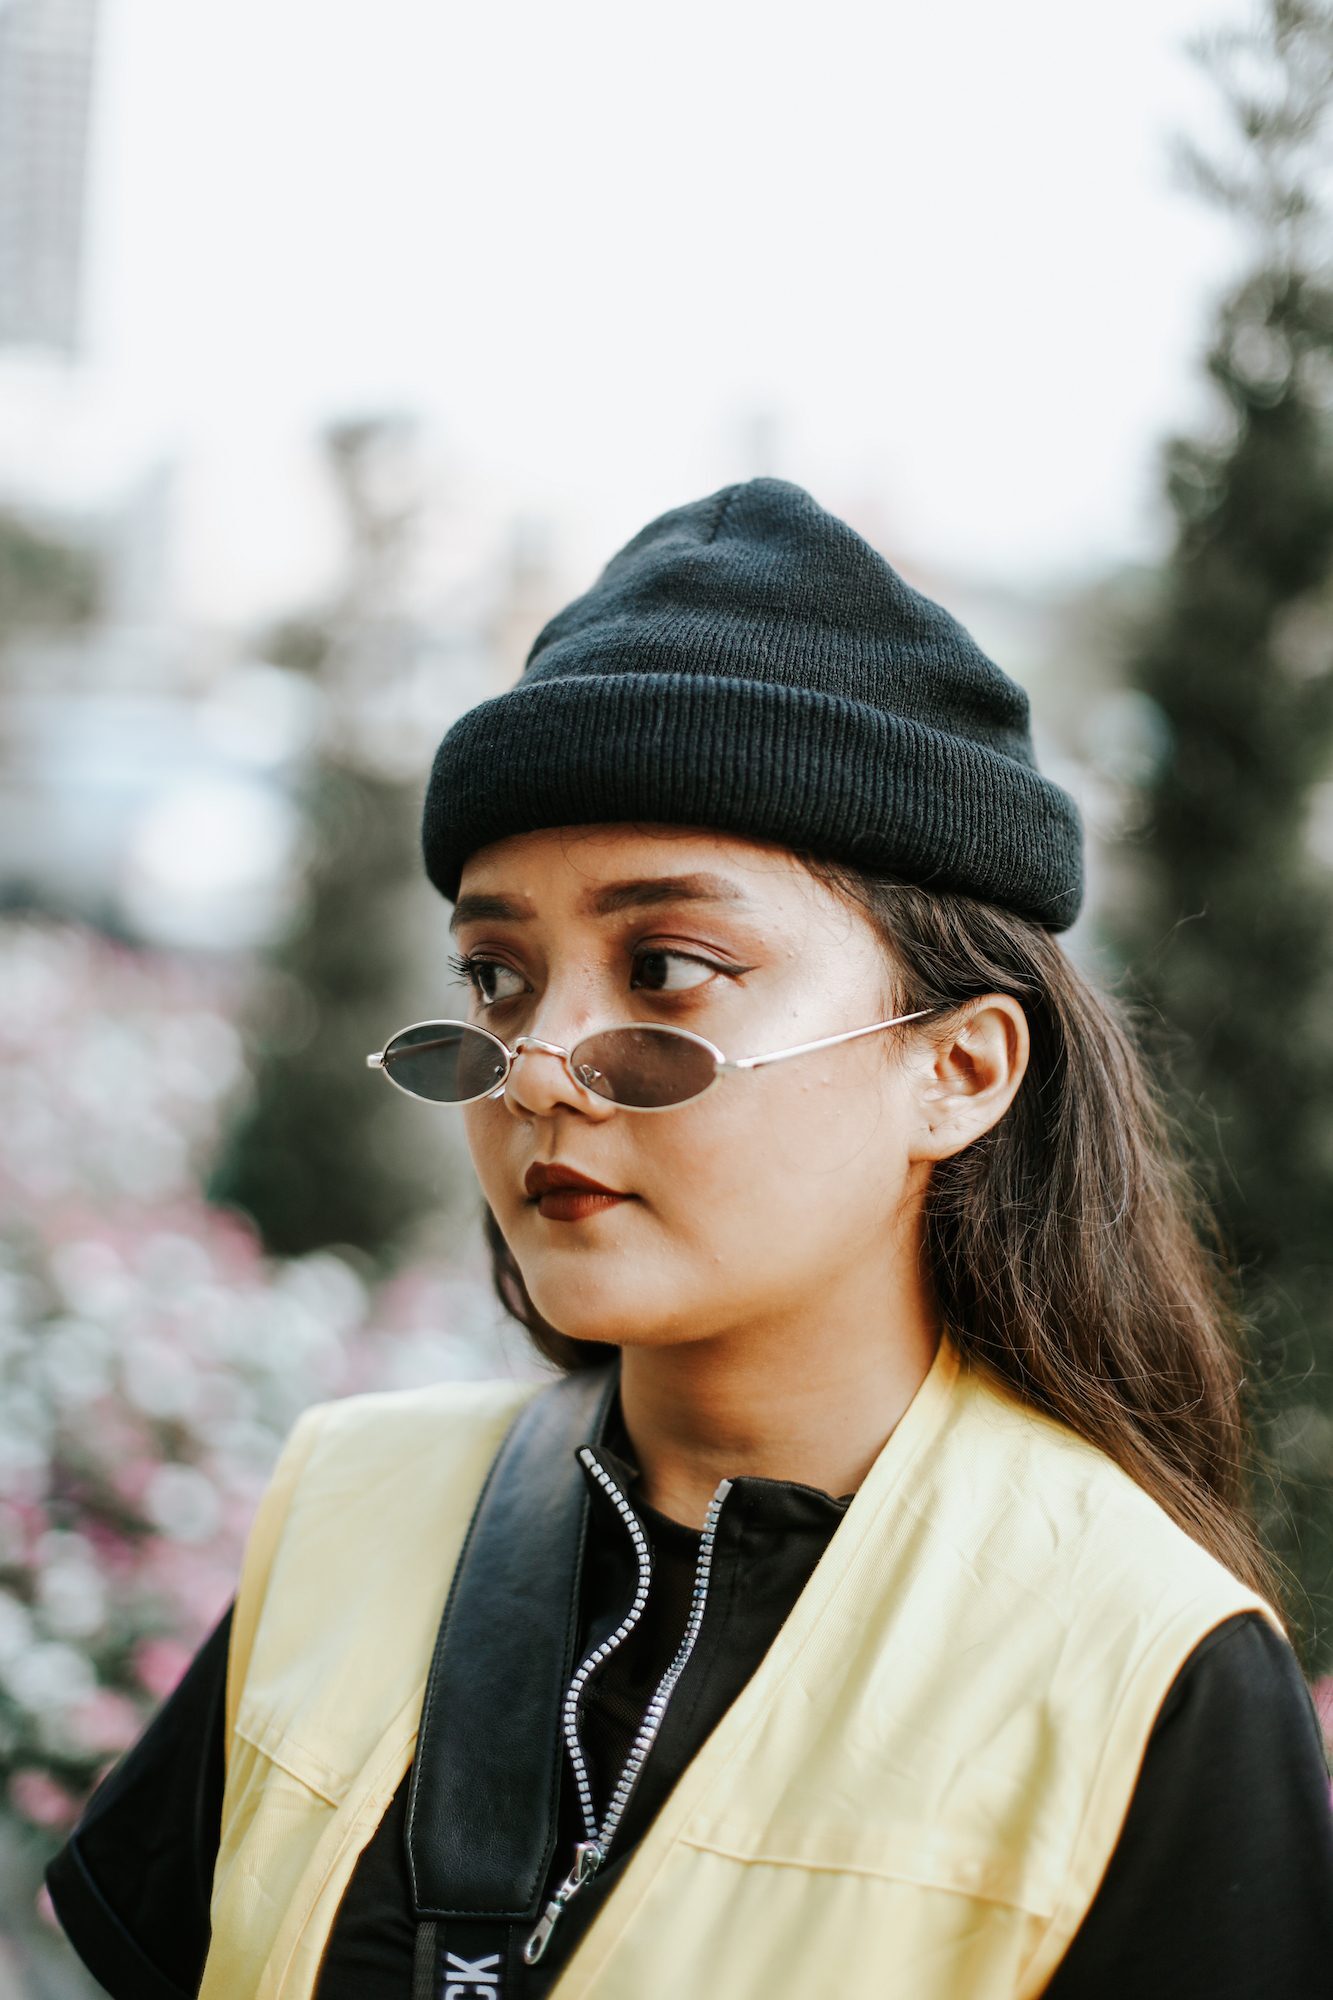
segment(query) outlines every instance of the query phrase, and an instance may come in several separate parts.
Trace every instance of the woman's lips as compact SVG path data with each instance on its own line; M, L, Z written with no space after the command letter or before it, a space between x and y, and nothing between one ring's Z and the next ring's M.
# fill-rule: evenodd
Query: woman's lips
M586 1219L621 1202L634 1199L633 1195L606 1187L567 1164L532 1162L523 1178L530 1201L546 1219L568 1222Z
M535 1204L542 1215L548 1219L567 1222L580 1220L633 1199L631 1195L600 1193L572 1187L551 1189L540 1196Z

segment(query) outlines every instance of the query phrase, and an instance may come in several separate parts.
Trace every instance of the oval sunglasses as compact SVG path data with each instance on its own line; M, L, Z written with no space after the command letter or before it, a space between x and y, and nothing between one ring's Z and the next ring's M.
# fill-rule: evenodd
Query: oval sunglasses
M462 1105L501 1095L518 1052L529 1048L557 1055L574 1084L627 1110L662 1111L696 1099L712 1087L723 1073L744 1071L829 1047L919 1018L935 1010L928 1008L774 1052L730 1059L708 1039L690 1030L664 1024L628 1024L596 1031L568 1049L531 1036L520 1036L512 1048L490 1030L458 1020L426 1021L399 1030L381 1050L365 1057L368 1068L380 1070L397 1088L421 1100Z

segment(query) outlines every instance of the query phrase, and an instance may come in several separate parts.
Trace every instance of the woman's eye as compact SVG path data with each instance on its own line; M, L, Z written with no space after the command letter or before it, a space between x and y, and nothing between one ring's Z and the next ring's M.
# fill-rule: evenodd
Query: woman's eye
M514 969L501 962L475 953L450 958L451 968L461 977L467 980L477 998L487 1007L503 1000L515 997L514 993L505 991L491 991L487 983L489 977L507 975L522 987L523 981Z
M664 992L688 990L702 985L721 968L692 955L666 948L649 948L636 953L634 963L637 969L646 965L652 968L648 980L631 979L631 987L646 986L647 990ZM669 975L659 983L657 971L669 961L683 968L693 968L696 976L670 982Z

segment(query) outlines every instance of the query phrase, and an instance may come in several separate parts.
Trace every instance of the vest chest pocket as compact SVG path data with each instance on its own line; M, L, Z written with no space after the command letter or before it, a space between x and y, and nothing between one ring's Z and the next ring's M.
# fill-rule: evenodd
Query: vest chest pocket
M725 1812L696 1813L682 1831L681 1844L687 1849L712 1853L736 1862L803 1872L844 1873L1011 1907L1046 1921L1059 1903L1059 1886L1041 1854L1020 1842L1008 1844L960 1828L905 1819L872 1822L843 1813L774 1815L762 1823Z
M411 1761L421 1694L419 1688L382 1727L374 1749L350 1777L313 1749L293 1725L284 1726L267 1682L265 1699L246 1693L239 1706L229 1746L220 1843L212 1896L213 1941L199 2000L235 2000L242 1994L261 2000L310 2000L328 1932L357 1860Z
M295 1780L331 1807L340 1807L351 1785L348 1776L303 1743L292 1727L284 1724L271 1705L247 1696L240 1704L234 1729L235 1739L265 1763Z
M779 1838L775 1828L746 1855L680 1836L638 1896L627 1900L619 1922L614 1898L603 1911L551 2000L679 2000L679 1994L725 1993L729 2000L807 2000L834 1992L848 2000L1019 2000L1027 1994L1026 1974L1048 1922L1040 1913L965 1887L963 1858L938 1855L891 1873L884 1855L874 1870L852 1863L830 1864L819 1836Z
M337 1824L346 1784L292 1738L243 1705L229 1743L220 1846L214 1872L211 1905L212 1938L199 2000L231 2000L242 1993L269 2000L278 1992L270 1966L276 1937L303 1899L313 1861L327 1833Z

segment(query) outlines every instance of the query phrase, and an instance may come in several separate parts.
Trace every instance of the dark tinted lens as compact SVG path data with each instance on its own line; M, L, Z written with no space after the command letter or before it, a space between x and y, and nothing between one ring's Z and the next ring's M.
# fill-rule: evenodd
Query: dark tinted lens
M717 1070L709 1049L667 1027L628 1027L609 1030L586 1038L572 1051L572 1067L577 1078L595 1093L623 1105L642 1108L659 1108L688 1101L710 1085Z
M506 1059L498 1043L487 1033L464 1024L430 1023L405 1030L393 1038L384 1052L384 1067L396 1084L415 1095L435 1102L464 1102L482 1096L498 1086L505 1073Z

